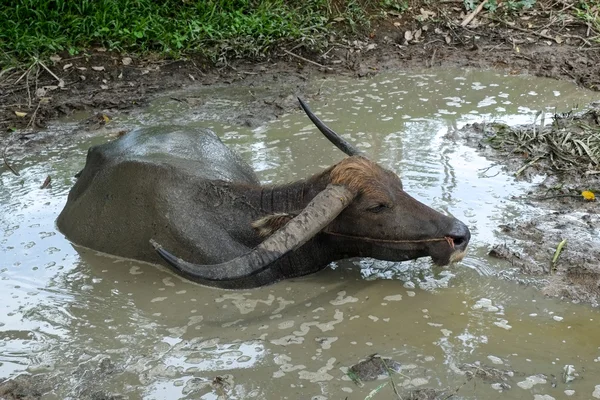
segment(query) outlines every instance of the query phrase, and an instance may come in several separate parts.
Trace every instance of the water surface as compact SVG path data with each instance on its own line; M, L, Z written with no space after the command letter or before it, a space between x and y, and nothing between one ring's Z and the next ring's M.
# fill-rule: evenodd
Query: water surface
M432 269L426 259L399 264L367 260L343 261L315 275L249 291L223 291L194 285L157 266L113 258L72 246L53 226L78 171L83 167L88 146L114 139L105 135L86 137L12 161L21 173L20 178L3 170L0 180L0 378L24 372L56 374L56 388L47 398L77 398L94 390L106 390L138 399L216 399L221 392L211 384L215 377L231 375L229 399L260 398L362 399L383 382L367 382L360 388L345 375L346 368L374 352L392 357L404 367L393 379L405 390L418 387L457 390L456 399L533 399L566 398L565 390L575 390L573 398L590 399L600 381L600 315L596 309L545 298L538 291L495 276L508 267L487 256L490 245L499 241L497 225L545 212L511 199L529 188L528 184L519 182L448 134L466 123L497 120L529 124L537 111L561 111L597 99L566 82L467 70L430 70L426 74L388 73L364 80L329 79L312 83L324 96L309 100L311 106L326 122L376 160L401 176L406 190L416 198L469 224L473 237L465 262L449 270ZM253 130L218 122L233 107L242 107L249 95L246 87L217 90L207 88L181 94L207 99L199 111L165 97L146 109L112 122L120 128L163 123L213 127L226 144L240 152L266 183L280 183L313 174L344 157L298 111ZM508 389L477 379L469 381L459 367L477 362L509 372ZM573 365L580 377L567 385L562 376L565 365ZM115 369L105 373L97 372L101 359L109 357ZM52 189L39 189L47 174L52 176ZM64 122L50 129L73 130L76 124ZM388 386L374 398L392 398Z

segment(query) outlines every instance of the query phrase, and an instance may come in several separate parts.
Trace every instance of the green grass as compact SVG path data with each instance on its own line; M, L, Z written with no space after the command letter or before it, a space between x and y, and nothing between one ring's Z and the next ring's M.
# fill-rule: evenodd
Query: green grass
M283 41L299 42L308 48L317 47L324 42L331 23L328 13L328 0L107 0L1 0L4 4L0 9L0 51L6 56L21 60L36 56L68 51L73 54L89 46L99 45L116 50L141 52L152 51L175 56L191 51L214 57L219 55L259 57Z
M578 1L576 4L575 10L574 12L575 16L587 23L595 32L597 36L593 39L597 42L600 42L600 21L600 0L590 0L586 1Z

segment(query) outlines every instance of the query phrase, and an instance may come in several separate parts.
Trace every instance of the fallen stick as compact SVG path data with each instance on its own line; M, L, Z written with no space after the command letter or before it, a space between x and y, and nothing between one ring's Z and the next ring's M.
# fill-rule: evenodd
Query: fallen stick
M13 85L15 85L19 83L23 77L25 77L30 71L33 67L33 66L37 64L37 61L35 61L35 62L31 64L27 70L17 79Z
M30 126L32 126L35 121L35 117L36 117L38 111L41 104L41 100L40 100L29 122L26 127L27 130Z
M531 34L540 37L557 42L558 43L559 43L559 39L558 41L557 38L544 34L527 29L519 27L512 25L507 22L503 20L492 17L488 15L488 16L485 17L495 22L501 23L505 25L507 28Z
M3 160L4 164L14 175L19 176L21 175L9 164L7 159L6 157L6 153L9 146L8 145L4 148L3 155Z
M48 68L42 61L38 60L37 59L37 63L40 65L51 75L59 82L58 86L62 88L64 85L64 81L61 79Z
M299 59L306 62L322 68L324 68L328 70L333 70L332 68L328 67L311 60L305 58L301 56L291 52L285 49L283 49L284 52L289 55Z
M485 5L486 3L487 5L488 0L484 0L477 6L475 10L468 15L467 16L462 22L460 27L466 27L481 11Z

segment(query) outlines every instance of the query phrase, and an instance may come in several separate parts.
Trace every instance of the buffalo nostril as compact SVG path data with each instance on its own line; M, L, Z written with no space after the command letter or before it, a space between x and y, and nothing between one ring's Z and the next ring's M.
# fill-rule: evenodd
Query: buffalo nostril
M452 237L453 241L455 246L459 246L463 245L466 241L466 239L462 237Z
M455 246L466 247L470 239L470 232L468 228L463 222L457 221L457 222L451 231L449 235L453 240Z

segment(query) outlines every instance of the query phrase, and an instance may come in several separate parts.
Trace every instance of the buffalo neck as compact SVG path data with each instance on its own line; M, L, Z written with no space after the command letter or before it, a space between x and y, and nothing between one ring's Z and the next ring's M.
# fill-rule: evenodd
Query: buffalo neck
M328 170L309 178L282 185L268 186L256 186L243 188L245 200L249 203L262 214L281 213L297 213L304 209L313 198L327 186L328 182Z

